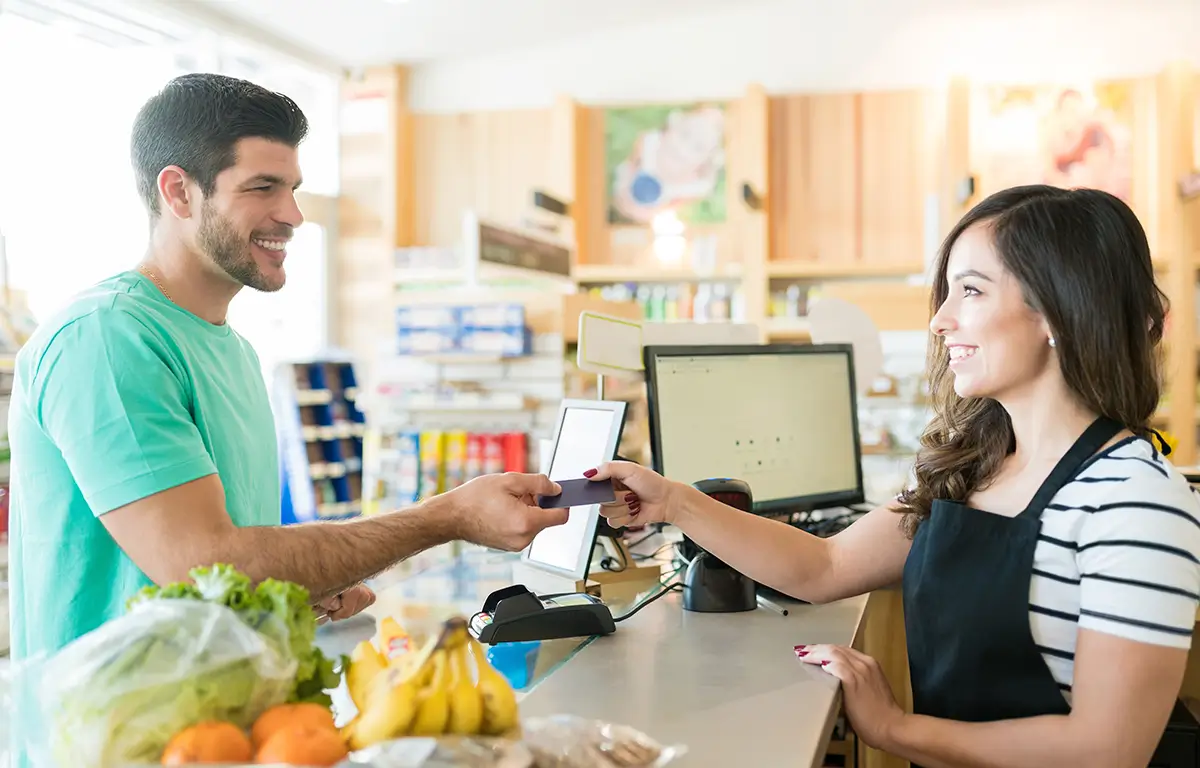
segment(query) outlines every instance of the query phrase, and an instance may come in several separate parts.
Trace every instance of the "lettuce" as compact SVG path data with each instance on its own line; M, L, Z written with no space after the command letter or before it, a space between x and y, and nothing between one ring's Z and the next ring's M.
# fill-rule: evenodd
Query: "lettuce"
M297 662L296 683L289 698L293 702L305 701L331 706L330 696L324 691L338 687L340 679L334 661L327 658L315 644L316 615L311 605L309 590L295 583L268 578L254 587L249 577L227 564L216 564L210 567L196 567L189 572L192 581L144 588L128 601L127 608L131 610L148 601L168 599L200 600L228 607L246 624L264 636L284 658L292 658Z
M268 708L286 700L295 687L296 661L279 653L271 641L242 622L232 610L201 600L156 598L80 637L33 669L25 684L33 687L39 718L19 725L36 764L97 768L157 762L168 741L181 730L203 720L224 720L247 728Z

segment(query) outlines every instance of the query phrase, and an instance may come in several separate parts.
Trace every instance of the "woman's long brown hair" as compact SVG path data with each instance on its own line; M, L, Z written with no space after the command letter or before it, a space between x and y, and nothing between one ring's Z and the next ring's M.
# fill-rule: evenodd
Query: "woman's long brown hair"
M1084 407L1093 413L1113 419L1140 436L1150 436L1149 422L1159 402L1161 389L1159 348L1169 301L1156 284L1145 232L1132 210L1117 197L1098 190L1069 190L1034 184L1000 191L981 201L958 222L941 246L931 293L931 313L936 313L948 295L947 263L956 240L970 227L986 224L1004 268L1019 281L1028 304L1045 317L1056 343L1055 350L1065 381ZM956 394L944 338L935 334L929 342L927 372L934 415L923 433L915 465L915 484L898 497L904 531L911 537L939 499L962 502L988 485L1016 444L1010 420L1001 404L988 398L963 398Z

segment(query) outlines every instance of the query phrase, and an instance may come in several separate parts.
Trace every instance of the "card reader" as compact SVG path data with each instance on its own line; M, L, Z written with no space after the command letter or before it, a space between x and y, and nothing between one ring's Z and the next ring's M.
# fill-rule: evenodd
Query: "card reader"
M482 644L491 644L519 641L532 641L611 634L615 631L615 623L610 610L599 598L585 593L570 593L542 596L535 595L523 585L515 585L491 593L486 600L482 610L470 620L470 630Z

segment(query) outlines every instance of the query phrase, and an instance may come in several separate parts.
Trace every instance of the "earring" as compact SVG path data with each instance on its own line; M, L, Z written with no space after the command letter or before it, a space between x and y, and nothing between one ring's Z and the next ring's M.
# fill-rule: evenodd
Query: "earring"
M1056 347L1056 341L1053 337L1049 337L1049 346L1053 348Z

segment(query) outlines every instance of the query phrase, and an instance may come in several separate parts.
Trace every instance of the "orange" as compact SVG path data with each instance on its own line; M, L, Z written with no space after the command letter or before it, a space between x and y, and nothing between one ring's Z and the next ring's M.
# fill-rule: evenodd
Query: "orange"
M260 747L282 728L287 726L300 725L315 728L323 728L337 733L332 712L327 708L314 703L296 703L294 704L280 704L265 711L253 725L251 733L253 744L256 748Z
M338 731L319 726L315 727L308 725L288 725L277 731L264 743L255 756L256 762L260 764L281 764L311 766L333 766L345 759L348 754L348 747Z
M243 731L231 723L214 721L200 723L180 731L168 742L161 759L162 765L179 765L217 763L245 763L253 757L253 746Z

